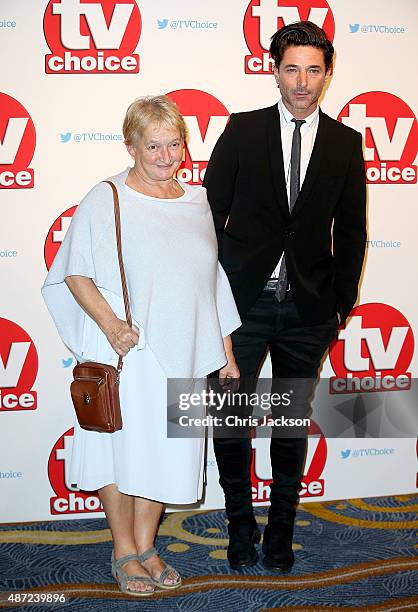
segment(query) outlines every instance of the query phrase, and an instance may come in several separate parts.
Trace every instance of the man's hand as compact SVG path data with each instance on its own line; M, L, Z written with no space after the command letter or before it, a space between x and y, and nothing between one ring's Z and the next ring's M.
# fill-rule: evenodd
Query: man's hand
M225 366L219 370L219 382L222 388L226 390L229 389L235 391L238 389L239 385L240 372L233 353L231 336L224 337L224 346L227 359L227 362Z
M223 368L219 370L219 376L220 384L222 385L226 379L238 379L240 376L240 372L238 367L234 358L233 360L228 362Z

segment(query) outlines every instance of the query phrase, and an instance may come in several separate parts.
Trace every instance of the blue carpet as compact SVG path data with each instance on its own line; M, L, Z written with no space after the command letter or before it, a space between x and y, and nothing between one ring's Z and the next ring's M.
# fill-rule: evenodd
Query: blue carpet
M260 564L238 572L230 569L226 559L227 531L224 511L196 512L182 512L166 515L159 532L157 547L165 560L175 566L184 578L180 589L171 592L159 591L149 599L139 599L120 594L110 572L111 541L106 521L99 519L35 523L19 525L0 525L0 591L24 590L33 594L65 591L69 598L66 604L40 604L20 605L18 609L27 612L60 610L89 612L141 610L147 612L242 612L268 612L285 609L317 611L346 607L352 610L418 610L417 508L418 497L410 496L305 504L298 509L294 541L296 562L291 574L274 576ZM257 508L256 515L261 528L266 524L267 508ZM0 609L17 610L6 603L0 603Z

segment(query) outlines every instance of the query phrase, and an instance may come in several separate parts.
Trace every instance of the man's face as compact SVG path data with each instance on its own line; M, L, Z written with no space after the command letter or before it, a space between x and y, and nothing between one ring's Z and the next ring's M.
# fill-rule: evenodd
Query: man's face
M317 105L325 83L331 75L331 67L326 71L325 67L323 50L310 46L291 46L286 49L278 69L274 68L273 72L281 93L283 103L296 119L304 119L314 111Z

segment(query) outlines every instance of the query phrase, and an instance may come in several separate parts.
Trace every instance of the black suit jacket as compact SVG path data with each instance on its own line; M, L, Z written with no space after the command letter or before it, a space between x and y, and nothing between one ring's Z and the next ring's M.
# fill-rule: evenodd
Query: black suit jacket
M232 114L228 125L216 144L208 165L204 181L217 232L220 260L228 276L240 314L244 316L258 298L284 250L288 276L298 311L307 323L318 323L326 320L338 311L344 321L356 301L366 242L366 193L361 134L320 112L318 129L310 161L300 193L291 214L289 211L283 163L279 112L276 104L271 107L244 113Z

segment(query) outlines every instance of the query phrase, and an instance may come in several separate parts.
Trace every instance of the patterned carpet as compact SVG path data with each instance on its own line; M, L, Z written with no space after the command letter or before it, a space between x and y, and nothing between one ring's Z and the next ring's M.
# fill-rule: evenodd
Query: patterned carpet
M158 592L151 598L141 600L121 594L111 576L109 560L111 552L110 534L104 520L95 519L0 526L0 591L23 590L31 593L64 591L70 598L66 604L21 605L17 608L0 602L0 609L33 612L58 610L92 612L140 610L146 612L271 612L287 609L312 612L327 611L345 607L351 610L373 611L418 610L418 567L417 520L418 496L409 496L304 504L298 511L294 542L296 561L293 571L289 575L273 576L259 563L255 567L237 572L230 569L226 559L227 531L224 511L182 512L167 515L160 529L157 545L166 560L179 570L185 580L180 589L172 592ZM257 508L257 520L262 528L266 522L266 508Z

